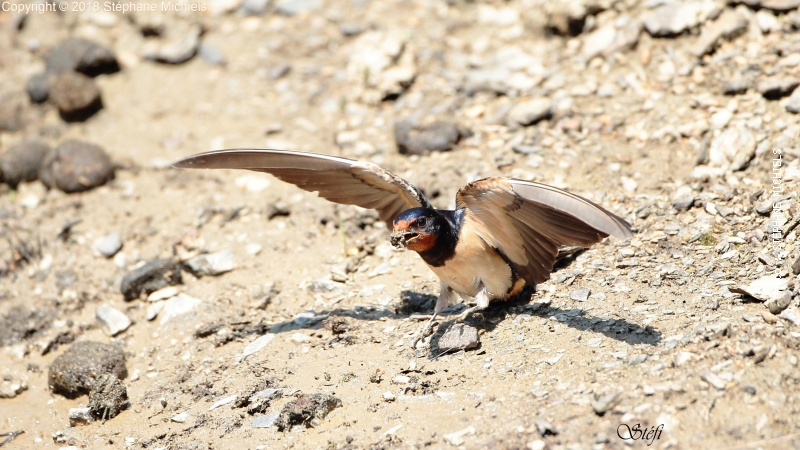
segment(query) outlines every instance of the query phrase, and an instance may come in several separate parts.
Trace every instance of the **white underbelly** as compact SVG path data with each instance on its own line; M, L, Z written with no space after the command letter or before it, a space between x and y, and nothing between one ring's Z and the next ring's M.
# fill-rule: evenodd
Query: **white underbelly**
M437 267L429 266L432 271L445 283L460 295L474 298L484 286L492 298L500 298L505 296L512 286L512 274L511 269L503 258L492 248L480 239L473 239L471 247L459 242L456 247L455 256L449 260L444 265Z

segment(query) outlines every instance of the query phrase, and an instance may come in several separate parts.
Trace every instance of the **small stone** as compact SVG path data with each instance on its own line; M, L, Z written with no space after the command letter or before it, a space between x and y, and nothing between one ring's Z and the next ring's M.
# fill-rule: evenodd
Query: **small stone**
M113 73L120 70L115 54L110 50L94 42L80 38L68 38L52 49L46 59L46 70L48 74L58 75L63 73L76 71L92 77L101 74Z
M188 411L186 411L173 416L171 419L172 422L180 423L184 423L188 419L190 415Z
M342 406L342 401L338 398L330 395L320 394L313 394L309 395L303 394L286 404L280 413L276 423L279 431L290 428L294 425L304 425L307 427L314 426L327 416L331 411Z
M26 87L29 97L33 103L42 103L48 100L50 88L47 75L42 73L31 76L28 80Z
M570 292L570 299L576 301L584 302L587 301L591 293L591 290L586 288L581 288Z
M109 335L114 336L126 330L131 324L131 320L125 314L108 304L103 304L96 309L96 319L105 326Z
M114 178L114 166L105 151L97 145L75 140L67 140L50 152L43 162L40 170L39 177L45 185L51 188L57 188L67 193L83 192L102 185Z
M394 394L390 391L385 391L382 396L385 402L391 402L395 401L396 398Z
M341 291L345 290L345 285L326 278L319 278L312 281L307 287L308 291L314 294L324 294Z
M798 256L798 257L794 262L791 267L792 267L792 270L793 274L798 275L800 275L800 256Z
M16 132L23 128L25 124L28 107L28 100L23 93L9 93L0 96L0 131Z
M103 374L111 374L119 378L124 378L127 374L124 352L118 346L114 345L90 341L80 341L75 343L64 353L55 359L49 368L48 383L52 391L70 398L89 392L97 379Z
M757 203L755 206L755 210L761 215L765 216L769 216L773 209L774 202L768 199L762 202Z
M756 12L755 16L756 22L763 33L768 33L772 31L780 30L780 24L778 20L775 15L768 11L765 10L761 10Z
M74 427L80 425L85 425L90 423L94 421L94 417L89 407L76 407L69 410L69 417L70 426Z
M246 253L250 255L255 256L259 254L262 250L263 248L260 244L256 243L248 243L245 248Z
M443 121L435 121L427 125L421 125L413 123L410 121L401 121L395 124L394 130L395 138L398 149L401 154L426 154L430 152L437 152L450 150L455 147L462 137L465 137L471 134L468 130L463 129L454 123Z
M280 14L290 16L296 15L301 13L312 12L320 9L323 5L323 0L278 0L276 11Z
M745 392L750 395L755 395L756 393L757 392L755 387L751 385L746 385L741 389Z
M153 303L147 308L146 313L146 320L151 321L155 319L159 313L163 310L165 303L164 301L160 301Z
M295 333L290 337L290 341L295 342L293 343L300 344L307 343L311 341L311 339L309 336L302 333Z
M722 88L723 95L739 95L744 93L753 86L754 80L752 76L740 73L736 73L730 78L723 81Z
M800 78L782 76L780 75L776 75L763 78L758 81L756 85L756 90L764 96L765 98L774 99L786 96L792 94L795 89L800 85Z
M161 300L165 300L173 297L177 295L180 291L174 286L169 286L160 289L149 294L147 298L148 302L156 302Z
M537 430L542 437L545 437L549 435L555 436L559 433L551 422L543 418L539 418L535 420L534 424Z
M62 118L67 122L84 121L102 109L101 91L93 79L80 73L69 71L55 76L50 82L50 97L57 107Z
M792 296L790 291L785 291L780 297L776 298L772 298L766 301L765 304L770 312L774 315L778 315L788 307L791 303Z
M234 255L231 250L225 250L211 254L203 254L191 259L185 263L185 267L197 277L208 275L216 276L233 270L237 267Z
M213 405L209 408L209 412L223 406L233 403L238 397L237 395L233 395L221 399L212 404Z
M779 278L776 276L764 276L753 281L746 287L735 287L729 289L731 292L750 296L764 302L771 300L780 300L788 289L788 280Z
M455 323L440 337L437 345L441 351L445 352L450 351L467 350L477 348L480 344L480 340L477 329L466 324L462 323Z
M700 376L703 381L705 381L718 390L724 390L726 387L726 381L719 376L714 373L710 371L704 371Z
M778 317L779 317L790 322L796 326L800 326L800 311L795 307L790 307L782 311Z
M694 203L695 200L694 196L688 196L686 197L679 198L672 201L672 205L676 210L681 211L686 211L690 209Z
M0 154L0 179L14 189L22 182L34 181L38 178L40 169L44 159L50 150L50 148L45 142L38 140L27 140L11 146Z
M171 64L180 64L189 60L195 56L198 50L202 29L200 25L187 23L179 21L179 25L166 30L165 35L162 39L154 39L145 43L142 52L142 57L159 62Z
M198 47L198 54L204 59L211 64L219 66L225 66L227 63L226 59L221 52L214 47L207 45L203 44Z
M716 15L722 6L715 1L705 0L700 1L678 1L665 3L655 9L644 17L644 27L653 37L667 37L677 35L682 33L701 24L710 17Z
M112 233L108 235L97 239L93 242L93 248L107 258L113 257L122 247L123 243L119 233Z
M121 283L121 291L126 301L130 301L138 298L143 293L149 295L149 294L165 287L182 283L181 269L179 264L167 259L158 259L147 263L141 267L133 270L124 276Z
M268 428L274 425L277 420L279 416L278 414L267 414L254 418L250 425L254 428Z
M274 339L275 335L271 333L269 333L261 336L243 348L243 352L241 358L242 361L247 357L261 350Z
M185 314L191 311L197 307L202 303L199 299L194 298L186 294L181 293L176 296L164 302L164 307L160 313L161 317L160 324L164 324L172 319Z
M605 395L601 397L596 397L594 401L592 401L592 407L597 415L601 416L618 404L622 399L622 393L617 391Z
M691 50L694 55L700 57L712 51L719 45L722 40L729 40L746 30L749 23L749 20L734 9L725 9L718 19L704 27L699 38Z
M260 15L266 12L267 8L272 0L244 0L239 11L245 15Z
M786 111L796 114L800 114L800 89L795 89L784 105Z
M750 162L755 155L756 147L757 143L755 135L750 128L743 126L726 129L712 140L709 150L709 165L729 171L738 171L747 168Z
M472 425L468 427L463 429L455 432L442 435L443 439L451 445L458 447L465 443L463 436L474 435L476 430Z
M553 112L553 101L547 98L539 98L528 101L519 103L512 107L506 118L507 125L511 128L516 128L520 126L527 126L532 125L551 116Z
M116 375L107 373L99 376L93 385L89 393L89 401L88 406L95 418L103 420L111 419L119 414L128 405L128 397L126 387Z
M535 441L528 442L526 446L526 450L545 450L546 446L546 445L545 441L541 440L533 440Z

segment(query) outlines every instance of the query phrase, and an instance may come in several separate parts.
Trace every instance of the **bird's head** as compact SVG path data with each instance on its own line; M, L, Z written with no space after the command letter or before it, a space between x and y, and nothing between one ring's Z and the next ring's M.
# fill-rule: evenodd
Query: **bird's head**
M436 243L437 239L443 228L443 222L445 220L439 213L432 209L426 208L412 208L401 213L393 222L393 232L391 236L391 244L397 248L406 248L418 252L422 252L431 249Z

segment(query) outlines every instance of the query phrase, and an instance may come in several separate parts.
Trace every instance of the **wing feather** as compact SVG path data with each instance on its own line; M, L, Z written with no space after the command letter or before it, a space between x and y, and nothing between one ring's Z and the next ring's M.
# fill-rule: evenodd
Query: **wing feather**
M456 197L457 209L468 209L467 219L473 221L472 228L485 242L497 249L511 262L521 277L532 285L548 279L557 257L559 248L573 246L588 247L610 235L624 240L632 236L630 226L627 222L600 206L584 198L550 186L521 180L495 177L476 181L459 190Z
M415 207L432 207L420 190L403 179L372 163L339 157L311 153L276 150L244 149L232 149L207 152L188 157L173 164L175 168L232 169L243 169L269 173L284 181L295 185L307 191L316 192L322 197L333 202L377 209L380 218L391 228L394 218L403 211Z

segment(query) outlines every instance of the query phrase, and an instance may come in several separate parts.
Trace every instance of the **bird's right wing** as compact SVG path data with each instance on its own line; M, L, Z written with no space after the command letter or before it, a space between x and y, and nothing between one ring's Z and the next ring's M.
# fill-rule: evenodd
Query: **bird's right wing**
M207 152L188 157L173 164L176 168L229 169L243 169L269 173L284 181L295 185L307 191L318 192L321 197L336 203L352 205L377 210L380 218L391 229L394 218L402 212L413 207L431 207L430 203L417 188L401 178L373 163L332 156L311 153L276 150L244 149L232 149Z

